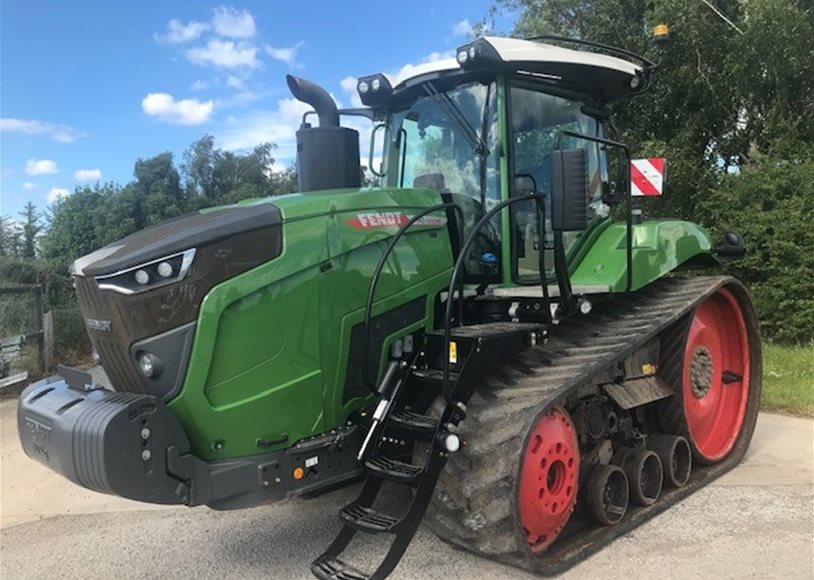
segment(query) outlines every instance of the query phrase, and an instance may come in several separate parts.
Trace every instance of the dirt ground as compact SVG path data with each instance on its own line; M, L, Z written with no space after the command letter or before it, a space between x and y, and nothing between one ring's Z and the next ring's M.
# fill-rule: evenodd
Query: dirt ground
M309 565L340 528L336 512L356 494L354 487L310 500L301 500L231 512L217 512L205 508L157 507L90 492L59 477L24 456L17 441L15 400L2 400L0 406L0 576L5 580L52 577L73 578L310 578ZM564 578L809 578L814 576L814 421L762 413L749 454L741 466L566 573ZM532 578L529 574L450 548L422 528L392 578Z

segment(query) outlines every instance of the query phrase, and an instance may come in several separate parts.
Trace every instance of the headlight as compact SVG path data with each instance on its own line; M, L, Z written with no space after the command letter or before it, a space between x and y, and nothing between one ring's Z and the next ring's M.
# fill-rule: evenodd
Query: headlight
M457 60L460 66L465 69L481 69L499 66L504 63L503 59L494 47L488 40L481 38L469 44L460 47L456 50Z
M382 104L392 93L393 89L391 84L387 77L383 74L378 74L360 78L356 88L362 102L365 106L376 106Z
M158 259L110 274L98 276L95 279L100 289L113 291L128 295L142 292L183 280L190 268L196 251L194 248L185 251Z
M163 369L163 363L156 355L146 352L142 352L137 355L138 369L145 378L154 378L159 376Z

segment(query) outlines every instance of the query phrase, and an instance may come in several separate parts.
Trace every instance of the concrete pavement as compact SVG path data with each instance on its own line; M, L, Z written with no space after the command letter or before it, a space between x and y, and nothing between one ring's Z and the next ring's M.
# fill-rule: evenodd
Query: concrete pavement
M114 578L310 578L309 563L329 543L339 526L336 511L355 496L355 487L310 500L299 500L234 512L216 512L206 508L158 507L97 494L74 485L24 457L17 441L14 400L0 401L0 576L3 580L51 577ZM730 473L616 542L565 574L563 578L746 578L814 578L814 424L811 420L763 414L759 418L755 438L745 462ZM422 528L393 578L534 578L524 572L453 549Z

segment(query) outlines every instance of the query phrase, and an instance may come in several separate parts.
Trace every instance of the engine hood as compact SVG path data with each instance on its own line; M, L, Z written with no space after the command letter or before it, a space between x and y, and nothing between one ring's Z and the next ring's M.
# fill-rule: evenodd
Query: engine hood
M157 225L146 228L74 261L71 273L81 276L96 276L110 274L143 263L193 248L208 246L230 237L267 228L269 246L274 246L279 234L276 227L282 224L281 210L269 203L250 206L231 206L212 209L185 215Z

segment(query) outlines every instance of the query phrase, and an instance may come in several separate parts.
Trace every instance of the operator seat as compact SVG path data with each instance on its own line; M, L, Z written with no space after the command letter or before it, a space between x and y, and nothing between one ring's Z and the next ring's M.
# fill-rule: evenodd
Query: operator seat
M421 175L415 177L413 181L413 187L418 188L434 189L440 193L449 193L445 186L445 179L443 173L429 173Z

